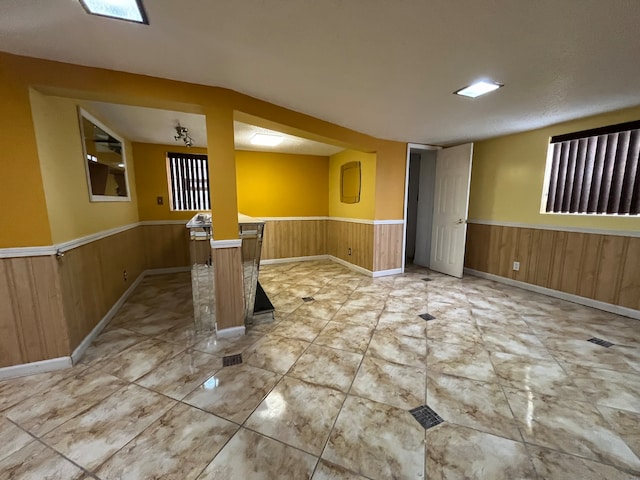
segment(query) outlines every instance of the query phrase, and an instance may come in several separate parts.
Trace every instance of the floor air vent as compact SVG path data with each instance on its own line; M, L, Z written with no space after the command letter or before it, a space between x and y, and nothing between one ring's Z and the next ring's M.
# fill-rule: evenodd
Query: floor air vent
M418 407L411 410L408 412L426 429L431 428L445 421L434 411L426 405L422 406Z
M237 354L233 355L225 356L223 358L223 367L225 367L240 364L243 362L241 354Z
M587 341L607 348L613 346L614 344L610 342L600 339L596 337L594 337L587 340Z

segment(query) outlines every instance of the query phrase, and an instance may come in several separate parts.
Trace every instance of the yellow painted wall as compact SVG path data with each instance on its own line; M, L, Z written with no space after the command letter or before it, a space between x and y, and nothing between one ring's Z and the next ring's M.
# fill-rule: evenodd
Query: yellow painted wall
M78 115L78 103L72 99L44 95L31 90L31 105L47 209L51 230L51 241L55 244L71 240L105 230L137 222L138 216L135 187L135 176L130 142L125 141L125 153L127 160L131 201L119 202L90 202Z
M630 231L640 231L640 218L608 216L544 214L540 213L548 143L551 136L573 132L640 119L640 107L636 107L559 124L523 133L506 136L475 143L474 148L469 211L469 218L473 219L523 223L537 225L565 226Z
M0 160L0 248L38 246L51 245L51 235L37 150L29 100L29 91L7 63L0 58L0 94L2 113L0 117L0 143L1 147Z
M169 194L166 165L166 152L207 154L207 148L186 147L177 145L165 145L141 143L134 142L132 146L136 177L136 189L138 196L138 205L139 217L141 221L150 220L187 220L193 217L194 212L176 211L170 211ZM157 205L157 196L163 196L163 205Z
M212 179L215 228L221 239L237 234L237 201L233 137L233 117L236 112L270 120L286 130L313 133L315 139L329 141L355 150L376 153L378 165L384 169L385 175L376 177L378 195L375 199L373 217L379 219L402 218L406 144L379 139L306 115L226 89L32 58L0 53L0 90L3 100L3 112L0 131L0 142L3 146L3 168L15 182L0 191L0 200L3 206L0 217L1 235L0 245L7 247L52 244L39 166L28 91L31 86L37 87L38 91L57 96L200 113L206 114L210 161L219 174Z
M330 157L329 182L329 216L334 217L365 219L372 220L376 218L376 154L350 150L345 150ZM345 204L340 201L340 180L341 166L352 161L361 161L361 187L360 202L353 204Z
M329 157L321 156L244 151L236 151L236 163L238 198L238 211L251 216L263 217L328 216L328 193Z
M328 183L329 157L242 151L235 151L238 197L238 210L248 215L261 217L314 216L328 216ZM171 145L161 145L141 143L133 143L133 154L136 173L136 187L140 220L188 220L193 216L194 212L178 212L170 210L166 166L166 152L177 152L207 154L207 148L189 148ZM157 196L163 196L164 205L157 205Z

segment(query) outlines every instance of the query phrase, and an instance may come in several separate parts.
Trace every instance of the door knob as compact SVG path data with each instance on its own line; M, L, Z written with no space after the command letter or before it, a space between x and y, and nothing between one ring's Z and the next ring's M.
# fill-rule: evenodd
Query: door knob
M458 224L462 224L466 222L462 219L458 219L456 223Z

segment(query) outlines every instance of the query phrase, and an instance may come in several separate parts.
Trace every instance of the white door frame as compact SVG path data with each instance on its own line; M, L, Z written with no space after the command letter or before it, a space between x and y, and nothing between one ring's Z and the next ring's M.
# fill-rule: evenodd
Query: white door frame
M408 214L408 198L409 178L410 158L411 150L433 151L442 149L442 147L433 146L424 144L410 143L407 144L406 163L405 181L404 202L403 219L402 264L402 274L405 270L406 254L406 237Z

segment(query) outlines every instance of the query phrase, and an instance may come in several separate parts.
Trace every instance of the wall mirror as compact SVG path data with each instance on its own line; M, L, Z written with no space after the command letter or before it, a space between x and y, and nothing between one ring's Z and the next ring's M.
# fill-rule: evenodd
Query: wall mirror
M112 201L130 201L129 189L125 155L124 140L117 135L83 109L79 109L80 130L83 148L84 162L86 169L90 198L91 202Z
M360 202L361 180L361 162L356 161L345 164L341 166L340 193L340 199L342 203L347 203L351 204Z

